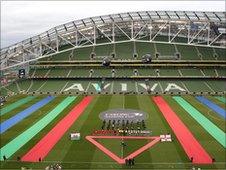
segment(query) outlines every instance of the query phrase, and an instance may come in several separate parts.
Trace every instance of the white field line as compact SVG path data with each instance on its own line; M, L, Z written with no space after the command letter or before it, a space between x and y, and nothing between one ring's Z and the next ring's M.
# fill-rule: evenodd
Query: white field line
M209 111L207 113L209 116L215 119L220 121L221 119L217 117L213 116L217 114L213 113L215 114L210 114L214 112L210 109L209 110Z

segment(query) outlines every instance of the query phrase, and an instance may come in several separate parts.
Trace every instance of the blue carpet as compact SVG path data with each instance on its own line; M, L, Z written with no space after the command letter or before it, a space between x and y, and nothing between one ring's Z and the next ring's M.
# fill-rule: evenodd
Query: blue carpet
M225 110L214 103L206 98L202 96L196 96L196 99L200 101L202 103L208 107L212 110L219 114L221 116L225 118L226 120L226 114Z
M36 103L24 110L18 113L12 117L8 119L0 124L0 134L4 133L7 130L30 115L34 112L38 110L38 109L42 107L54 99L56 97L50 96L47 97Z

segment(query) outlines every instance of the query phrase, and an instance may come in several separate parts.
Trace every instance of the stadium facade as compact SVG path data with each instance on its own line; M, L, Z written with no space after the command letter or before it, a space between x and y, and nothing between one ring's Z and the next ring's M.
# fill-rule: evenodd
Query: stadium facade
M212 94L224 92L223 81L225 78L224 69L226 65L225 58L225 12L170 11L140 11L100 16L73 21L53 28L39 35L30 38L5 48L1 49L1 82L7 84L6 91L18 93L22 92L31 93L37 92L50 93L68 92L84 93L88 92L93 93L115 93L119 92L144 93L175 93L173 92L188 93L207 92ZM55 84L56 80L62 84L60 88L41 88L49 83ZM18 70L25 70L23 78L18 81ZM200 83L205 86L204 90L196 89ZM104 68L103 63L109 61L110 66ZM144 62L147 55L152 62ZM26 89L20 88L20 84L26 84ZM38 86L37 88L32 90L34 84ZM15 82L14 85L9 85L9 82Z

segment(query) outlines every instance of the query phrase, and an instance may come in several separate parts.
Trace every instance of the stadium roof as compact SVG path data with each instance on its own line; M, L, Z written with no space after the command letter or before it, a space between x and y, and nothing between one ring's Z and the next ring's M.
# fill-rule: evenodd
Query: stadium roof
M94 25L100 27L104 25L108 25L112 23L128 22L139 21L166 21L170 22L175 21L181 21L189 23L197 22L208 23L214 23L220 25L225 25L226 21L226 12L208 12L186 11L142 11L138 12L132 12L115 14L99 16L77 20L57 26L47 31L36 36L32 37L20 42L5 48L1 49L1 61L9 57L9 58L13 56L18 56L22 53L21 50L24 51L33 55L33 57L30 56L28 60L38 58L37 56L43 55L36 52L38 51L33 49L37 48L40 43L48 47L47 39L51 41L56 41L56 37L60 35L66 35L76 30L80 31L80 34L82 34L81 30L82 31L88 28L92 28ZM1 65L3 68L10 65L14 65L17 61L12 64L6 64L2 65L2 62ZM58 49L56 50L49 46L52 51L58 52ZM20 64L24 62L24 58L23 60L17 60ZM203 25L198 26L203 28L199 28L201 32L204 27ZM213 39L215 42L218 37L213 37L212 41ZM207 24L204 28L207 29ZM196 35L194 38L198 37ZM86 39L88 37L84 36ZM209 36L208 39L209 42Z
M166 20L185 20L196 21L217 22L226 23L226 13L224 12L207 12L187 11L142 11L138 12L131 12L115 14L99 16L87 18L66 23L55 27L37 36L42 36L46 35L46 33L52 34L52 31L56 31L60 32L63 30L69 29L72 27L80 28L82 27L86 27L93 24L102 24L107 23L124 21L139 20L155 20L159 19ZM27 39L21 42L26 42L26 40L30 40L31 39ZM17 43L15 44L8 47L10 47L16 45ZM9 48L7 47L6 47L2 49Z

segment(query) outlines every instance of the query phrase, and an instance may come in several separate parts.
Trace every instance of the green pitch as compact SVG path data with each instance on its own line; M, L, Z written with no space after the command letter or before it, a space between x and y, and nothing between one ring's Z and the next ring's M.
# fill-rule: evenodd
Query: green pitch
M79 96L65 107L61 113L55 118L36 135L23 146L6 161L1 161L1 169L19 169L25 167L36 169L43 169L47 166L56 163L60 163L64 169L125 169L130 168L124 165L119 165L113 160L84 138L86 135L91 135L94 130L100 130L102 125L102 120L98 117L101 112L111 109L118 109L122 108L140 110L149 114L148 120L145 120L146 128L151 130L153 136L170 133L173 139L173 142L158 143L135 158L135 165L131 169L190 169L193 167L205 169L224 169L226 165L225 162L226 158L225 153L225 149L192 117L170 96L164 96L164 98L195 137L207 152L210 155L215 158L216 162L211 165L192 165L186 154L166 121L157 107L148 95L96 95L93 100L80 117L76 121L53 148L42 162L34 163L28 163L17 161L17 156L23 156L59 122L62 118L66 116L72 108L82 100L84 96ZM69 96L57 96L54 100L19 123L1 135L1 141L0 146L1 148L45 117L58 105ZM125 140L126 146L122 149L121 141L116 139L111 140L103 139L99 140L100 143L120 157L125 156L147 143L147 140L136 140L130 141ZM187 101L220 129L225 133L225 120L215 113L211 111L205 106L200 103L192 96L181 96ZM24 104L1 116L1 122L20 112L39 100L46 96L38 96ZM71 141L69 137L70 132L81 132L81 139L78 141ZM9 106L13 103L25 97L26 96L20 95L8 99L4 107ZM211 100L220 106L224 106L223 102L218 100L212 96L206 96Z

